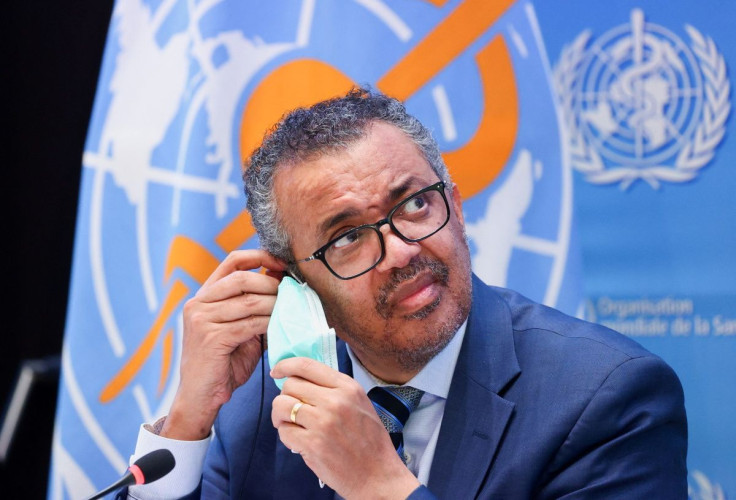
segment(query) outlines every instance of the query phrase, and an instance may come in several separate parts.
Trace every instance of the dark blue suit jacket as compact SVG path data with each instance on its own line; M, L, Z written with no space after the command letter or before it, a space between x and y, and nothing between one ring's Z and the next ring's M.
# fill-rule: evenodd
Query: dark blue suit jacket
M624 336L532 302L514 292L487 286L474 276L473 303L464 340L450 388L428 485L415 491L411 498L487 498L510 499L545 498L625 498L674 499L687 497L686 472L687 429L682 390L677 376L663 361ZM259 367L250 381L235 392L231 401L222 408L215 425L215 437L208 452L201 488L202 498L297 498L334 499L334 491L319 487L317 478L298 456L281 445L270 418L270 404L278 390L267 374L265 382L265 407L259 418L261 383ZM343 343L339 347L342 372L353 373Z

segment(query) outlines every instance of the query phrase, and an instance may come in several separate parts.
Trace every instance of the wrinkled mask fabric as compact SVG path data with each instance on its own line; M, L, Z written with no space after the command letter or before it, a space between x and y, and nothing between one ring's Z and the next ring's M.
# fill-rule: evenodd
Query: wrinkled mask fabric
M271 367L281 360L293 357L310 357L338 371L335 330L328 326L321 302L316 293L305 283L301 284L289 276L283 278L278 288L277 297L267 330L268 342L268 359ZM285 379L275 379L276 385L282 390Z

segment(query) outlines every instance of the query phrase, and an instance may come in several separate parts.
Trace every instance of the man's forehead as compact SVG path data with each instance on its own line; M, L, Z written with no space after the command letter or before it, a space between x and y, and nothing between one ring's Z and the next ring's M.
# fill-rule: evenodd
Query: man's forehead
M325 173L314 172L305 183L294 182L285 187L280 197L285 204L296 205L301 214L315 218L315 225L319 231L327 231L332 226L349 218L363 215L367 208L388 208L410 194L423 188L439 180L432 170L428 169L423 175L410 172L400 172L395 175L378 175L337 181Z
M375 122L365 127L363 136L337 147L329 148L321 152L314 152L306 157L294 158L277 170L277 176L280 171L296 170L303 166L312 170L309 180L313 180L314 188L346 176L353 176L357 181L364 177L374 176L380 171L392 171L389 176L391 183L383 186L385 190L392 190L404 182L405 177L420 175L431 175L433 171L419 146L404 132L393 124L382 122Z
M420 178L414 175L405 175L398 179L394 179L388 183L385 189L380 189L383 193L383 200L386 205L394 204L407 195L424 187L428 184L427 181ZM360 209L352 205L347 201L341 206L335 206L325 214L317 224L318 234L322 235L329 232L331 228L335 227L342 222L355 217L360 217L363 213Z

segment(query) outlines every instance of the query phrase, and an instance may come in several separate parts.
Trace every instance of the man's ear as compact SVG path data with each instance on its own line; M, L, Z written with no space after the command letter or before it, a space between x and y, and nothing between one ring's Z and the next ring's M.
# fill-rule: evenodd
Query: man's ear
M462 198L459 189L457 185L453 183L452 192L452 204L456 215L462 226L464 227L464 217L462 207Z

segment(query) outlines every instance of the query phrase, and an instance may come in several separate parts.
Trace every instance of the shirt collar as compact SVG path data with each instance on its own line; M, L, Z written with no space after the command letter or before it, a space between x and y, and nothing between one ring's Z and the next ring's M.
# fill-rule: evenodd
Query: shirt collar
M444 349L433 358L409 381L405 385L419 389L427 393L446 399L447 397L467 325L467 319L456 332L454 336ZM353 366L353 377L363 388L366 393L375 386L383 386L390 385L374 376L361 364L347 344L347 350Z

